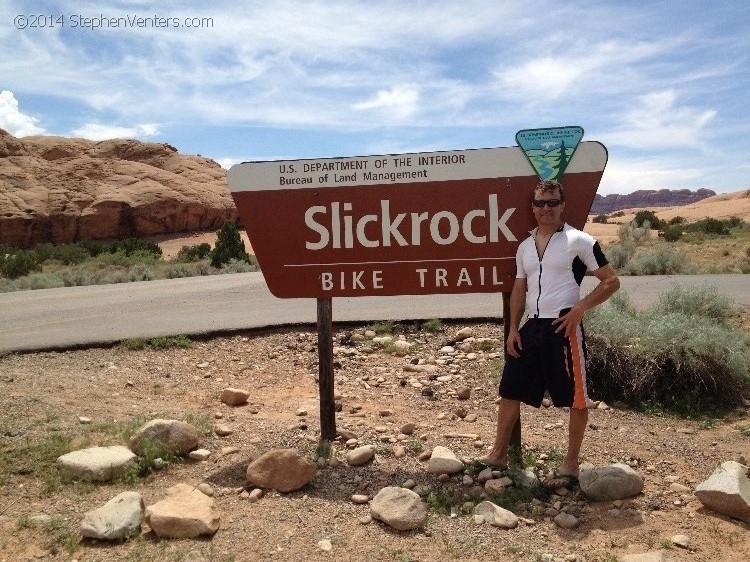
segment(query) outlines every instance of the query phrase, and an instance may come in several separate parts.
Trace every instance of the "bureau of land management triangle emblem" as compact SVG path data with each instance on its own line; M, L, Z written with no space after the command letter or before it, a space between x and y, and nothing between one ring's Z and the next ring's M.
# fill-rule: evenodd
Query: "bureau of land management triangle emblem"
M571 160L584 133L583 128L578 126L568 126L553 128L529 129L521 130L516 133L516 141L541 180L561 180L566 169Z

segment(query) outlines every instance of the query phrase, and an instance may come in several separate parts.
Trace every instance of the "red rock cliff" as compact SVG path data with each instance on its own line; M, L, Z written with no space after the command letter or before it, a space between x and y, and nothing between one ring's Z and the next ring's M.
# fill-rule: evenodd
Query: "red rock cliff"
M0 128L0 242L27 248L41 242L65 243L81 239L122 238L194 230L219 229L226 219L238 221L238 215L226 183L226 172L216 162L199 156L181 155L170 145L118 139L97 142L80 139L41 136L18 139Z

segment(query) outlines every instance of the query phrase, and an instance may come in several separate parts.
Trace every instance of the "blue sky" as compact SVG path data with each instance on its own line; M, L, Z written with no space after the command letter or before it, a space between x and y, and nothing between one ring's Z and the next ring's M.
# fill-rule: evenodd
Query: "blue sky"
M584 140L598 140L607 146L610 158L599 193L627 193L637 189L706 187L721 192L750 188L750 102L750 6L746 0L581 2L491 0L267 1L154 3L142 1L80 2L2 2L0 10L0 126L17 136L44 134L101 139L123 137L172 144L183 153L202 154L226 166L245 160L342 156L512 146L516 130L578 124L585 129Z

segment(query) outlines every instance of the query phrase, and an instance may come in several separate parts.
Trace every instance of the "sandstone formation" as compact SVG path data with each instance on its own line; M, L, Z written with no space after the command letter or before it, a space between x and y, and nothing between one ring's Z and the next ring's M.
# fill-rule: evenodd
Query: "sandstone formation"
M83 139L32 135L19 140L0 128L0 242L27 248L42 242L65 243L83 239L124 238L185 231L219 229L227 219L238 221L238 214L226 184L226 172L215 161L199 156L181 155L171 145L119 139L96 142Z
M622 195L618 194L612 194L605 196L596 194L590 213L595 215L604 214L626 209L662 207L679 206L691 204L716 195L714 191L707 189L700 189L693 191L686 189L674 190L663 189L659 190L637 190L631 193Z

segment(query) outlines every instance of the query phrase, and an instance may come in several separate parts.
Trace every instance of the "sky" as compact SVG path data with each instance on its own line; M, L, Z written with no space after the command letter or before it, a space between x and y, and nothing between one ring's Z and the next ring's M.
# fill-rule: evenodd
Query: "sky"
M598 193L628 193L638 189L710 189L725 193L750 188L750 4L745 0L522 1L512 0L349 0L193 2L98 1L26 2L5 0L0 5L0 127L16 136L53 135L93 139L128 138L173 144L181 153L210 157L226 168L240 161L331 157L514 146L517 130L576 125L585 129L584 140L596 140L608 147L609 159Z

